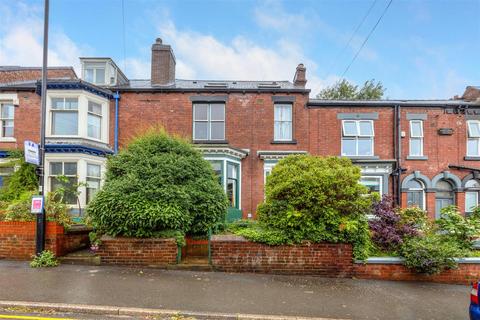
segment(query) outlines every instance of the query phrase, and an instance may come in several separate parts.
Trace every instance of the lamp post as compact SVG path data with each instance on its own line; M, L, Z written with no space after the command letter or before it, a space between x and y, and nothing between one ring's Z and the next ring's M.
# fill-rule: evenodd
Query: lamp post
M45 159L45 133L46 111L47 71L48 61L48 34L49 12L49 0L45 0L44 11L44 25L43 48L42 82L41 83L41 112L40 143L39 154L40 152L39 175L39 191L40 195L45 196L44 188L45 181L44 177ZM37 214L36 223L36 255L40 254L45 248L46 213L43 207L42 214Z

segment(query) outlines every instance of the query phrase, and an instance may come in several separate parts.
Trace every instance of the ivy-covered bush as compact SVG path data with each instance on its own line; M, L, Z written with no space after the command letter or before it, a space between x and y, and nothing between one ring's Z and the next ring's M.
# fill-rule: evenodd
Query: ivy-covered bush
M360 169L352 164L350 160L344 158L330 157L326 158L306 155L295 155L283 159L276 165L267 179L265 202L259 205L258 210L259 223L249 227L234 227L234 232L254 241L271 244L292 243L299 243L303 241L322 242L348 242L354 244L354 254L358 259L366 256L371 245L366 214L370 211L372 203L372 197L368 195L367 188L359 184L360 174Z
M372 239L374 243L379 249L391 252L397 252L405 239L411 237L418 235L418 225L421 220L422 222L422 212L424 217L427 215L424 212L413 209L406 209L404 212L394 207L393 201L390 196L384 196L381 201L375 203L373 207L373 218L369 221L369 225L372 232Z
M0 189L0 201L5 204L18 199L26 192L38 190L38 178L35 172L35 166L24 161L23 153L19 151L11 151L9 156L12 160L3 164L2 167L17 167L17 170L13 172L13 174L6 179L6 183L4 183L4 187Z
M173 230L195 234L206 234L209 228L218 229L223 225L228 204L227 198L210 165L189 143L179 138L169 136L164 131L152 130L144 135L136 138L122 152L108 159L105 184L92 201L87 208L87 213L94 227L99 231L113 236L120 235L138 237L151 237L160 231Z

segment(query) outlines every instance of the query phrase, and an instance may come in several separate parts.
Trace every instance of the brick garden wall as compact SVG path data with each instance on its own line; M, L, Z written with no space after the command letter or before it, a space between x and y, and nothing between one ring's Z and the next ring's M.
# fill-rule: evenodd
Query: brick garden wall
M18 260L29 260L35 253L35 222L0 222L0 258L4 258ZM87 246L89 241L88 236L88 231L71 233L66 233L63 227L53 222L47 222L46 231L46 249L54 252L56 256L61 256L81 248Z
M113 237L104 236L101 240L102 242L97 253L101 258L101 264L125 265L136 266L163 266L177 263L177 255L178 249L175 239L147 238L143 239L139 238Z
M454 284L469 284L473 281L477 281L480 277L480 263L459 263L458 269L448 270L436 275L429 276L416 273L410 270L400 263L391 264L383 263L370 263L366 264L360 263L356 263L354 267L354 273L356 278L363 279L388 280L403 281L423 281Z
M353 267L352 252L352 247L348 244L334 244L324 243L307 245L289 246L272 246L250 242L241 237L220 235L222 236L212 236L211 247L212 266L216 270L230 272L251 272L281 274L318 275L326 277L348 277L352 276Z

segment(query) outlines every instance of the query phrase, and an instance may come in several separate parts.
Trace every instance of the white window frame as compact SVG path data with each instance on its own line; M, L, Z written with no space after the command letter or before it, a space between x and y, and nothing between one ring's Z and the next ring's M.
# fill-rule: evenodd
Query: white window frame
M361 181L366 178L367 179L375 179L379 181L379 190L378 192L381 197L383 194L383 176L366 175L362 175L360 179L359 183L363 185Z
M11 102L4 102L0 101L0 139L6 141L11 140L9 141L15 140L14 136L15 120L15 105ZM12 121L13 125L7 127L12 127L12 136L4 136L3 130L4 126L4 122L6 122L7 121ZM11 106L13 110L13 117L11 118L3 118L3 108L6 106Z
M48 90L47 95L47 114L48 114L46 126L47 138L80 138L105 144L109 144L109 100L86 91L76 90ZM74 98L78 99L78 106L77 110L78 114L77 120L78 122L77 126L78 128L76 135L61 135L52 133L53 127L53 116L52 112L56 112L52 108L52 98ZM101 129L100 139L93 138L88 136L88 101L91 101L101 105L101 111L102 115L101 120Z
M372 156L375 154L374 147L374 139L375 135L374 126L374 120L342 120L341 137L341 156ZM371 154L359 154L359 149L358 145L359 140L367 140L364 138L369 138L371 145ZM355 140L355 154L348 154L344 153L343 148L344 144L344 140ZM366 134L362 134L360 130L360 122L370 123L372 131L371 135ZM355 123L356 127L356 134L350 134L346 133L345 126L346 123Z
M473 130L471 130L471 125L474 124L478 125L480 130L480 121L478 120L468 120L467 123L467 147L466 145L467 152L467 156L480 156L480 134L478 135L473 135ZM476 154L472 154L469 149L469 140L476 141L478 153Z
M467 194L474 195L475 197L475 201L476 205L473 207L477 207L479 204L479 191L466 191L465 194L465 212L470 213L472 212L471 208L468 208L467 205Z
M50 115L49 117L51 125L49 131L51 136L73 137L77 137L79 134L80 129L79 126L80 121L79 117L80 113L80 105L79 97L78 95L76 96L54 96L50 97L49 101L50 111ZM55 113L76 113L77 115L77 134L74 135L56 134L53 132L54 128L54 117ZM77 101L77 109L54 109L53 106L53 99L63 99L64 106L65 106L66 100L69 99L76 99Z
M90 99L88 99L87 112L87 136L92 139L98 140L102 140L102 129L103 115L103 111L102 104L97 102ZM100 118L100 127L99 129L100 137L94 137L90 136L88 132L88 128L89 124L88 125L88 120L90 116L96 117ZM92 111L90 111L89 104L92 103L96 104L100 106L100 113L96 113Z
M192 136L194 141L226 141L226 102L216 103L198 103L193 103L193 111L192 115L193 123L193 132ZM212 125L211 124L216 122L219 123L224 123L223 130L223 139L212 139L211 136ZM207 139L200 139L195 136L196 128L196 122L207 123ZM207 120L195 120L195 108L199 105L207 105ZM223 105L223 120L212 120L211 113L212 105Z
M293 139L293 104L289 103L275 103L274 106L274 141L292 141ZM275 129L277 124L277 123L281 125L285 123L290 123L290 138L281 138L277 136L277 133ZM277 120L275 117L276 113L276 109L280 107L289 107L290 115L290 120L286 120L280 119L282 120Z
M409 155L412 156L420 157L424 155L424 136L423 121L421 120L410 120L410 136L409 151ZM412 151L412 142L414 139L420 141L420 153L415 155ZM413 130L413 126L415 123L419 123L421 132L420 135L414 135Z
M86 171L85 175L86 179L85 180L87 185L85 187L86 191L85 189L86 204L88 204L88 193L89 185L88 187L89 180L94 180L98 182L98 186L99 186L96 192L97 192L101 189L102 183L102 168L101 164L95 163L93 163L89 161L87 161L86 166ZM98 166L100 170L99 171L100 175L98 177L94 176L89 176L88 173L88 166ZM94 188L89 188L92 189Z
M90 65L86 65L84 69L84 77L85 81L98 85L103 85L107 84L107 79L106 70L107 70L106 66L100 66ZM102 82L98 82L97 79L97 74L98 70L103 70L104 77L104 81ZM87 70L93 70L93 81L91 82L86 79Z
M60 177L63 176L69 178L76 178L76 182L78 185L79 181L78 172L79 170L78 165L78 161L72 160L68 160L62 161L64 160L60 160L56 161L49 161L48 164L49 170L48 181L48 185L49 191L53 191L51 187L52 185L52 180L56 178L56 177ZM75 175L69 174L65 174L65 163L71 163L76 165L76 173ZM62 171L60 175L51 173L51 164L53 163L61 163L62 165ZM76 206L78 201L78 195L76 201L76 203L69 203L66 205L72 206Z

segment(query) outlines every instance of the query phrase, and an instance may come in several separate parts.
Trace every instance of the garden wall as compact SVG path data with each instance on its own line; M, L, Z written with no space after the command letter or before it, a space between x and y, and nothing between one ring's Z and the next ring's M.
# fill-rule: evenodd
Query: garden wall
M215 270L228 272L253 272L279 274L316 275L327 277L351 277L353 271L352 248L351 244L337 244L323 243L306 245L288 246L271 246L247 241L242 237L231 235L218 235L211 238L211 259L212 265Z
M177 255L178 251L177 244L175 239L148 238L143 239L139 238L113 237L103 236L101 239L102 242L97 253L101 258L101 263L106 264L140 266L163 266L177 263Z
M423 281L454 284L469 284L480 279L480 258L467 258L458 260L459 264L457 269L448 270L436 275L429 276L416 273L403 266L402 259L396 258L370 258L365 263L360 261L356 262L354 268L354 273L356 278L365 279L387 280L406 281Z
M29 260L35 253L36 242L35 242L36 222L1 222L0 224L0 258L4 258L18 260ZM88 246L89 242L88 233L89 229L75 230L65 232L64 228L54 222L47 222L46 229L46 239L45 248L55 253L56 256L62 256L68 253Z

